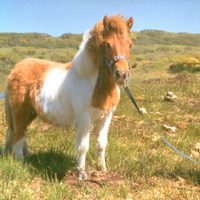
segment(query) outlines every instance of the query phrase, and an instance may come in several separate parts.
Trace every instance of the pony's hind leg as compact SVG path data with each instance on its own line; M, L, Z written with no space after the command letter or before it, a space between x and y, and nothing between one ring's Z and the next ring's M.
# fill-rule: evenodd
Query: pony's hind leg
M5 146L3 151L3 155L6 155L12 152L12 145L13 135L14 137L13 129L12 129L9 127L8 126L6 137Z
M15 109L13 109L13 113L14 131L14 135L12 143L12 152L16 158L23 161L24 160L24 156L28 156L28 152L25 137L25 132L27 127L36 116L36 114L32 108L29 106L24 104Z
M5 99L5 110L7 125L8 126L7 131L5 145L3 153L4 155L8 155L7 154L12 152L12 141L14 136L14 132L13 121L11 107L8 100L8 96L6 94Z
M9 104L10 110L9 114L7 118L10 116L10 117L12 120L10 124L8 120L8 128L7 135L6 139L5 152L7 152L11 151L16 158L22 161L24 160L24 156L26 156L28 154L27 147L25 139L25 133L26 129L30 122L34 119L36 115L32 108L24 102L23 104L12 105L12 109L10 105Z

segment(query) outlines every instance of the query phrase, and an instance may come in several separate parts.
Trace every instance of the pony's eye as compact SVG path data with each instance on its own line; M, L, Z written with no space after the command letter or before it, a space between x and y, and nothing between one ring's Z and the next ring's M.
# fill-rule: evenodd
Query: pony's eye
M105 43L105 47L109 49L111 49L111 45L109 43Z
M133 46L132 42L129 46L129 48L132 48Z

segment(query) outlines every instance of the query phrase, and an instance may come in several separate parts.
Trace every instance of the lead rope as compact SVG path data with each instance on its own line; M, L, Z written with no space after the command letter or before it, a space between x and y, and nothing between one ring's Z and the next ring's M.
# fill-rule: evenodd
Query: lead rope
M187 159L191 161L196 164L200 165L200 162L195 160L183 152L178 149L174 146L167 140L162 136L164 135L159 134L157 130L156 132L164 143L174 151L178 154ZM125 86L124 89L126 93L130 99L132 103L133 103L137 110L139 114L143 114L138 105L134 97L131 92L127 86ZM149 118L147 122L150 124L152 123L150 121Z

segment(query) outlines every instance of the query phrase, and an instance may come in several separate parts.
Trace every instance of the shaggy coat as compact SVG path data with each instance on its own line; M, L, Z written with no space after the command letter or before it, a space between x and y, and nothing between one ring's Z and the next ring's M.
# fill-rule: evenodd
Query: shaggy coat
M57 126L67 127L71 126L76 129L79 179L86 179L85 164L86 154L89 147L89 134L90 126L93 124L95 132L97 136L98 148L98 157L99 165L102 170L106 171L105 156L105 150L107 142L107 135L113 112L115 110L120 99L120 94L119 85L124 85L129 73L129 63L131 42L130 31L133 23L133 19L126 20L124 17L118 16L109 17L105 16L102 22L97 23L89 32L84 35L83 40L77 53L71 63L63 64L50 61L32 58L28 58L18 63L12 70L7 79L6 102L6 114L8 125L5 153L11 152L19 159L23 160L24 156L27 152L25 138L24 134L27 127L37 115L43 120Z

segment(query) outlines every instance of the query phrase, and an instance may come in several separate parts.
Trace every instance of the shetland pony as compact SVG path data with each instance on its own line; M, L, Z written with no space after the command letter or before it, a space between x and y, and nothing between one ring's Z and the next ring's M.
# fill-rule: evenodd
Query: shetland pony
M97 23L88 33L84 35L83 40L77 53L71 63L65 64L53 62L45 60L30 58L23 60L16 65L8 76L5 103L6 115L8 126L5 148L5 154L12 152L17 159L23 160L27 152L25 137L25 131L28 125L38 116L45 121L58 126L66 127L71 126L75 128L76 132L77 156L79 179L87 179L85 167L86 154L89 147L89 131L92 124L94 127L94 131L97 137L98 149L98 164L103 171L106 171L105 152L107 141L107 135L114 109L115 110L120 99L120 94L119 85L124 85L129 75L130 65L129 67L130 49L132 45L131 36L131 28L133 24L133 19L131 16L128 20L121 16L105 16L102 21Z

